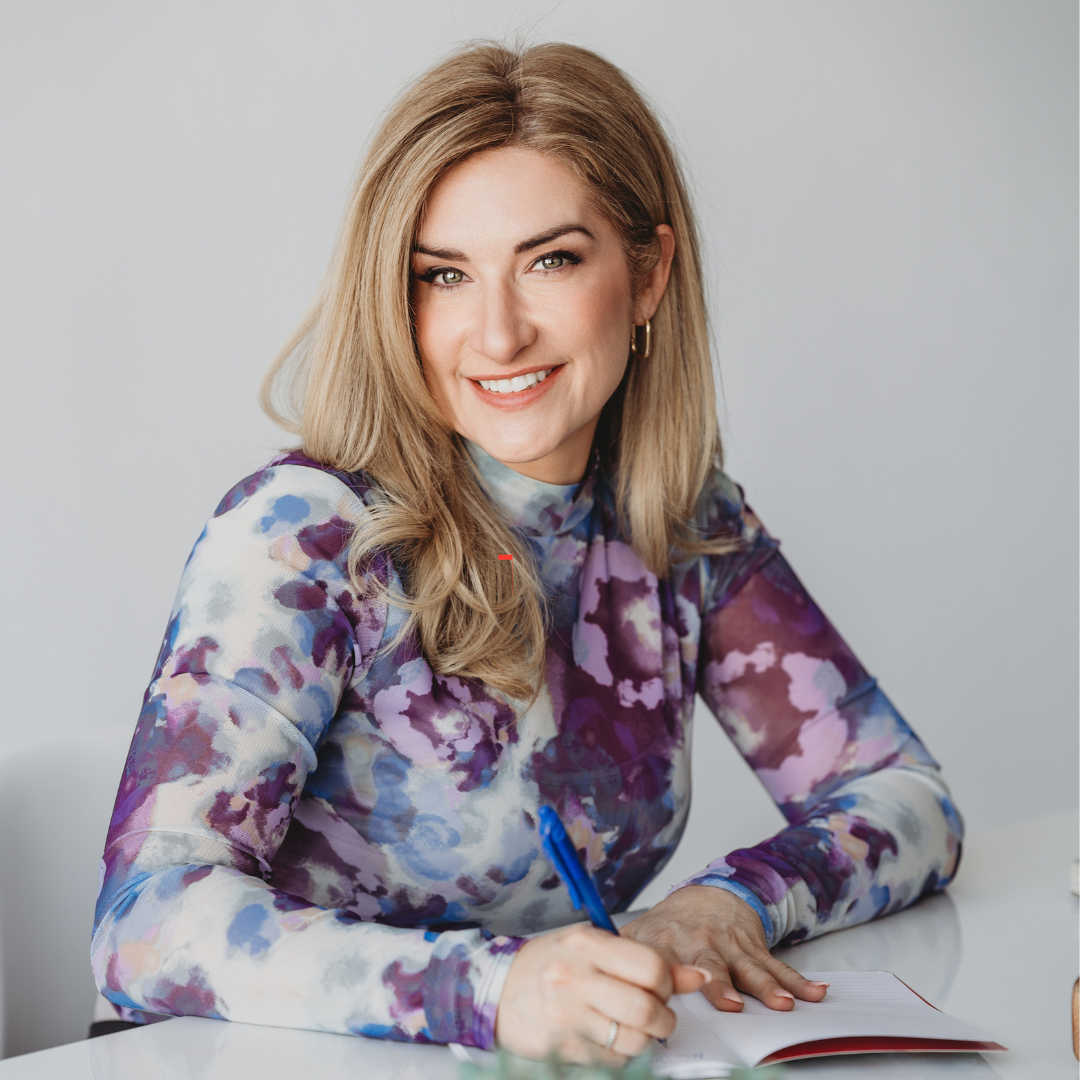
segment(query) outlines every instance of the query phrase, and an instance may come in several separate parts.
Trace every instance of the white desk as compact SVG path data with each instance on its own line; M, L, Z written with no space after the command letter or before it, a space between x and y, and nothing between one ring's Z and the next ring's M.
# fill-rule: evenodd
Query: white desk
M788 1080L845 1080L868 1076L878 1080L942 1077L1018 1080L1064 1080L1078 1075L1071 1048L1070 995L1078 971L1077 902L1069 890L1070 865L1078 850L1077 814L1070 812L975 836L968 841L957 882L949 892L901 914L779 952L791 965L809 970L890 969L937 1006L990 1032L1011 1051L983 1058L976 1055L882 1055L825 1059L786 1066ZM315 1074L322 1080L455 1080L458 1067L445 1049L185 1017L148 1027L0 1061L0 1080L251 1080Z

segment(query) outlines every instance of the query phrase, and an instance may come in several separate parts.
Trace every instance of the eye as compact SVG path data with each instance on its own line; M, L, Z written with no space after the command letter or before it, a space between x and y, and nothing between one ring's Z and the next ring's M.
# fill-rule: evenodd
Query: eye
M465 281L466 275L460 270L450 267L436 267L429 268L425 273L417 273L415 279L442 289L449 289L460 285Z
M582 261L581 257L568 250L559 250L549 252L539 257L531 264L531 268L543 271L557 271L578 264Z

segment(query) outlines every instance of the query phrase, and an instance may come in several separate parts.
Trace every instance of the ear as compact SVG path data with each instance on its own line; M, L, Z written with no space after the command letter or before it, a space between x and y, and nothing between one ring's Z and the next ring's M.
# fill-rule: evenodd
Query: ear
M636 324L640 325L653 317L667 287L676 247L675 234L670 225L662 224L656 226L655 231L661 250L659 259L645 277L635 302L634 311Z

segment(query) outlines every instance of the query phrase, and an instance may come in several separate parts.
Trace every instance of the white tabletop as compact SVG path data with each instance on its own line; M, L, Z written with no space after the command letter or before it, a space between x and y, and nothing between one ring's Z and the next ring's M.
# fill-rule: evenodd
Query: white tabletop
M846 1080L866 1076L881 1080L937 1077L1019 1080L1061 1080L1078 1076L1071 1046L1071 987L1078 974L1077 899L1070 894L1070 866L1078 851L1077 813L1067 812L969 838L959 876L950 891L895 916L778 952L788 963L806 970L891 970L937 1007L988 1032L1010 1049L1002 1055L869 1055L792 1063L784 1068L788 1080ZM316 1073L321 1080L453 1080L458 1067L446 1049L186 1017L143 1028L0 1061L0 1080L190 1080L260 1080Z

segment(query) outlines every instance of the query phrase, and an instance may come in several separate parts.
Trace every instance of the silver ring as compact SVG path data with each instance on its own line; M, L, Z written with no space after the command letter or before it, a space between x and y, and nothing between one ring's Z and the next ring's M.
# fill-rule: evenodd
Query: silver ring
M620 1026L618 1022L612 1019L607 1041L604 1045L604 1049L610 1051L618 1035L619 1027Z

